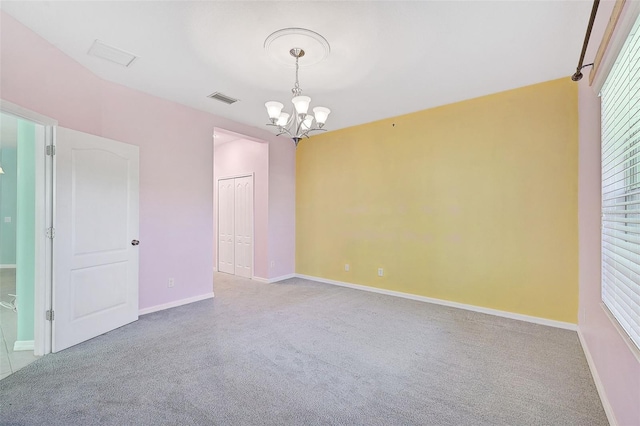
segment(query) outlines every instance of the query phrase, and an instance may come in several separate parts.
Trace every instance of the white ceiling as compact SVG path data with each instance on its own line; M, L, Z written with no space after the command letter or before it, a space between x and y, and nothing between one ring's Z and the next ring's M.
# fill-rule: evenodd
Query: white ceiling
M295 72L271 58L263 49L264 39L274 31L289 27L307 28L323 35L331 45L331 53L323 62L300 70L300 83L304 93L312 97L312 106L323 105L332 109L326 129L337 129L571 75L575 70L591 8L592 1L474 1L341 1L337 2L315 1L278 2L210 1L29 2L1 1L1 8L101 77L151 94L253 126L262 127L267 121L264 101L278 100L288 105ZM141 56L131 67L126 68L86 54L95 39ZM205 97L216 90L241 100L235 104L226 105Z

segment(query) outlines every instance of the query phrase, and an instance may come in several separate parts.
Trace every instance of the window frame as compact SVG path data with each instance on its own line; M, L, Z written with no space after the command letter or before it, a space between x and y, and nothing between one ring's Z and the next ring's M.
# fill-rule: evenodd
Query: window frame
M612 127L617 129L616 115L608 123L610 128L605 127L605 104L600 113L602 126L601 143L601 209L602 216L601 225L601 304L605 312L630 348L638 360L640 360L640 333L636 330L640 323L640 313L632 309L640 305L634 296L628 296L635 305L631 306L631 324L627 324L632 331L628 331L623 324L626 320L618 317L614 311L615 307L609 307L605 296L606 292L624 291L626 284L616 285L622 281L618 279L605 279L606 274L611 275L611 267L616 272L623 268L636 275L640 274L621 264L622 268L607 265L607 256L614 254L608 260L614 260L618 254L605 247L620 248L631 253L640 253L640 223L633 223L640 218L640 114L635 115L631 112L639 107L627 98L628 104L624 106L628 129L636 129L629 133L622 142L616 140L613 144L605 146L605 133ZM614 38L606 53L603 65L594 80L594 89L600 93L612 72L634 28L636 28L636 45L640 32L640 2L631 2L618 27ZM607 217L617 213L619 218L631 220L620 222L622 230L605 226L611 223ZM640 67L625 71L628 79L640 77ZM640 290L640 282L627 277L632 286L630 291L637 293L636 288ZM622 161L605 170L606 161L614 162L610 157ZM606 186L612 187L606 190L614 193L608 195L609 199L605 201ZM640 261L634 260L628 260L640 267ZM617 200L623 201L622 208L618 208ZM622 305L618 304L617 309L626 310ZM607 294L610 304L614 297ZM610 239L620 240L621 244L617 244ZM638 232L633 231L628 228L638 228ZM631 122L636 116L639 120ZM616 194L621 188L624 192ZM614 235L605 232L619 233ZM623 154L615 154L619 150ZM610 286L605 285L611 280Z

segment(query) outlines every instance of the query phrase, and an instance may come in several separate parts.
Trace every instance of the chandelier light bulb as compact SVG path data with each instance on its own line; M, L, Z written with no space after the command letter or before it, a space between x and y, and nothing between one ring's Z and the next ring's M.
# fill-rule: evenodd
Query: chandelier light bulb
M315 117L316 122L320 128L321 127L322 127L326 121L330 112L331 112L329 108L328 108L320 106L313 108L313 110Z
M287 124L289 120L290 114L282 112L277 120L276 124L281 127L285 127Z
M265 106L267 109L268 114L272 122L275 122L280 116L281 112L284 107L282 103L274 101L270 101L265 103Z
M311 101L311 98L307 96L296 96L292 99L292 103L294 104L297 114L302 116L306 115Z
M313 120L314 119L313 115L307 114L304 119L301 125L304 130L307 131L311 129Z

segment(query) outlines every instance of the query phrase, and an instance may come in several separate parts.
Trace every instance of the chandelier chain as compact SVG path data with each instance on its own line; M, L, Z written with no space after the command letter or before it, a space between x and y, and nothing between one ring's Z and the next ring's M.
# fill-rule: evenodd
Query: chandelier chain
M299 76L298 78L299 70L299 59L296 55L296 78L294 87L292 90L292 94L293 92L294 96L299 96L302 92L302 91L299 85Z

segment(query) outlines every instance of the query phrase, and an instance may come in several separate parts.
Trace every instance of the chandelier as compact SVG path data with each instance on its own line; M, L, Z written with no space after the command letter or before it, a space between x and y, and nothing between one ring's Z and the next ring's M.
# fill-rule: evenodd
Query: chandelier
M305 51L300 48L292 48L289 52L295 59L296 72L295 77L295 84L292 90L293 96L292 100L293 108L291 114L282 111L284 107L282 103L275 101L270 101L265 103L269 117L271 122L266 125L278 127L278 135L288 134L294 141L297 147L300 140L304 137L308 138L309 133L315 131L326 131L323 127L330 112L329 108L318 106L313 109L314 115L308 114L309 105L311 101L310 97L302 95L302 89L300 88L298 75L299 71L299 59L305 55Z

